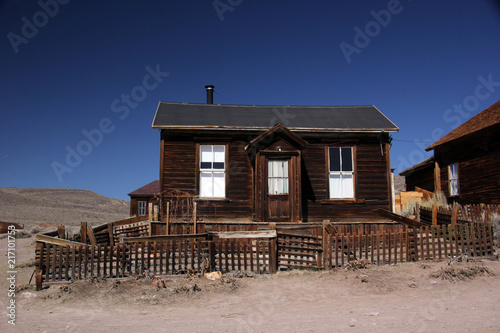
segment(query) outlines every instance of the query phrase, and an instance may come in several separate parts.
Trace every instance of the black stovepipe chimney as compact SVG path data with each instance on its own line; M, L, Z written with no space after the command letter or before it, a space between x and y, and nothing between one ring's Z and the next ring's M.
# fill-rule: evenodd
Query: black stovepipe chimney
M207 104L213 104L213 99L214 85L207 85L205 86L207 93Z

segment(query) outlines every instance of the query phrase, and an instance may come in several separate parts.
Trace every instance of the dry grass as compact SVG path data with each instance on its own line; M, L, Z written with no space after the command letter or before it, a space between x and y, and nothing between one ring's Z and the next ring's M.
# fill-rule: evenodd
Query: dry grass
M441 268L438 272L431 274L431 278L438 278L449 281L454 282L466 280L470 280L478 276L494 276L495 274L485 266L470 266L462 268L458 267L453 267Z

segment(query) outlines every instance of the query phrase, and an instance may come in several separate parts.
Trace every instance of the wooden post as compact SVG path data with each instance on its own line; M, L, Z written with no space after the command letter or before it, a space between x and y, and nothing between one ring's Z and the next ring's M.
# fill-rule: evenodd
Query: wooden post
M269 262L270 273L275 273L277 272L278 262L278 254L277 241L277 237L270 240L269 249L270 253ZM276 222L272 222L268 224L268 229L271 230L276 230Z
M148 204L148 212L149 220L150 222L153 218L153 204L154 203L150 202Z
M323 258L322 262L323 268L331 267L331 263L329 261L330 255L329 237L329 233L327 232L327 228L330 224L330 220L323 220L322 237Z
M170 234L169 230L170 226L169 223L170 203L168 200L166 210L165 222L166 224L166 235L168 235Z
M436 160L435 164L434 173L434 192L436 193L440 191L441 191L441 175L439 163Z
M65 229L64 225L60 225L62 226L58 226L58 238L65 239L66 239L65 234Z
M109 244L110 246L114 246L114 242L113 227L113 223L108 223L108 230Z
M159 206L155 205L153 207L153 219L154 221L158 221L158 207Z
M456 226L458 217L458 212L459 208L460 207L457 206L453 207L451 219L451 224L452 226Z
M197 232L197 204L196 200L193 204L193 233L196 234Z
M96 242L95 236L93 231L91 227L92 226L87 225L87 237L89 240L91 245L97 245Z
M81 229L80 233L81 237L80 242L86 244L87 244L87 222L81 222Z
M215 271L216 267L215 256L215 242L214 244L213 240L209 240L208 244L209 246L209 253L210 267L210 271ZM221 259L221 257L219 254L219 259Z
M432 226L437 226L437 203L435 203L432 208Z
M420 218L420 203L418 202L416 202L416 209L415 207L416 211L415 213L416 219L417 221L421 221Z
M44 244L40 242L36 242L36 250L39 254L39 258L37 263L36 264L36 290L39 291L43 288L42 281L42 276L43 256L43 252Z

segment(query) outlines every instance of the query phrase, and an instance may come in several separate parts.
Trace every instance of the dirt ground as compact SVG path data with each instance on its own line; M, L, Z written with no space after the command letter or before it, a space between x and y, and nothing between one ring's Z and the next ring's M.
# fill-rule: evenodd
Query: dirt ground
M8 324L7 307L11 298L8 293L7 239L0 239L0 296L2 307L1 332L167 332L364 332L368 331L401 332L500 332L500 261L487 261L463 263L431 262L402 264L347 271L343 270L316 272L299 271L281 272L277 274L242 278L230 276L214 281L199 277L180 276L155 278L147 276L137 279L79 281L71 284L53 285L39 292L29 288L19 291L14 298L16 302L16 326ZM33 271L34 246L30 238L16 240L16 284L27 284Z

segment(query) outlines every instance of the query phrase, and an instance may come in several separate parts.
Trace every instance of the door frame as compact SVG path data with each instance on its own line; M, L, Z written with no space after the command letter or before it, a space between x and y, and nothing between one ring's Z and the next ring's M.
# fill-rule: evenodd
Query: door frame
M301 151L286 151L282 152L270 151L262 151L258 152L256 157L255 202L255 220L265 222L301 222L302 218L301 199ZM288 160L289 184L288 182L289 190L288 196L289 206L289 217L287 221L278 218L271 221L269 217L269 210L268 175L268 161L273 159L282 160Z

